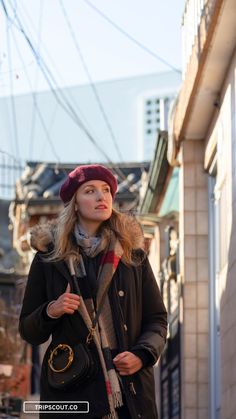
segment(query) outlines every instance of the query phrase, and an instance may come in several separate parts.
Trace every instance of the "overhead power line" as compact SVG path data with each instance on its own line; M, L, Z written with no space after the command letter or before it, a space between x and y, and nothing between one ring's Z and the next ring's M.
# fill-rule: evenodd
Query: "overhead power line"
M90 140L99 150L109 161L109 157L107 155L96 142L90 134L86 128L69 102L68 102L63 93L58 86L54 87L52 83L55 85L55 81L49 69L44 62L40 56L37 52L30 39L26 33L20 20L18 16L15 16L19 26L16 26L22 33L35 58L37 63L43 74L54 96L59 103L67 113L74 121L86 134ZM9 19L4 2L4 0L0 0L4 6L4 10L8 19ZM63 97L64 102L60 99L59 94ZM58 87L56 92L55 87Z
M38 46L38 55L41 51L46 54L47 60L52 68L54 72L55 75L55 71L60 80L56 83L59 85L66 85L66 83L61 76L58 69L53 61L51 52L47 49L47 46L43 42L41 38L40 41L40 50ZM65 96L69 99L71 104L73 104L81 118L89 129L91 133L94 129L94 127L91 127L90 124L79 106L77 101L74 98L72 94L71 89L65 89L64 92ZM33 30L37 38L38 38L38 28L36 32L36 28L33 25L33 24L32 20L28 13L26 8L21 3L21 11L24 13L25 17ZM26 23L24 23L24 26L28 31L29 34L29 28ZM93 135L95 139L96 137L96 133L93 132ZM40 5L43 5L41 0ZM59 106L58 102L56 102L58 106ZM38 65L38 69L40 69L39 67ZM18 30L20 30L19 27Z
M49 133L47 129L47 127L42 115L40 109L38 105L37 98L36 94L33 91L31 82L27 71L25 67L24 71L25 71L26 78L28 82L30 89L31 89L34 107L37 113L43 129L45 133L46 138L48 142L53 154L56 159L57 162L60 163L60 159ZM21 53L20 52L16 39L15 38L14 33L12 30L12 35L15 45L16 50L18 54L23 67L24 67L25 64ZM31 135L30 137L31 142L32 140Z
M16 163L23 166L23 162L22 160L17 158L12 154L4 150L0 149L0 154L3 154L1 155L6 156L10 158Z
M63 0L59 0L60 5L65 19L76 48L89 81L95 97L97 101L100 110L105 122L118 155L121 162L123 161L122 155L118 146L117 141L115 136L111 125L103 105L96 87L93 81L89 70L83 55L74 31L63 3Z
M29 147L29 157L32 157L33 155L34 143L35 133L36 113L34 112L32 113L31 126L30 140ZM40 3L39 21L38 26L38 35L37 39L38 45L38 52L40 52L40 48L42 31L42 26L43 8L44 4L43 0L41 0ZM37 67L35 82L34 91L36 91L38 82L39 68ZM36 98L36 93L35 95L35 100Z
M36 50L32 42L26 33L20 19L18 15L15 16L14 23L10 18L7 11L4 0L1 0L2 5L7 19L11 21L14 26L22 33L35 58L37 63L41 70L49 86L52 93L56 100L59 104L64 110L80 128L85 133L88 138L92 143L106 159L107 161L122 180L126 179L126 177L117 165L113 163L105 151L100 146L93 137L80 119L78 115L75 110L68 101L63 92L56 84L52 74L46 64L39 55ZM15 19L18 22L15 25ZM58 96L61 95L62 99ZM54 82L55 88L53 85Z
M163 63L165 65L170 68L174 71L181 74L181 70L175 67L163 58L158 55L149 48L136 39L126 31L118 25L93 4L88 0L82 0L91 8L110 24L117 30L121 33L131 41L147 53L158 60L158 61Z
M9 71L6 71L2 72L1 70L1 76L6 75L15 74L20 73L18 72L22 70L22 67L14 67L16 68L12 68L11 71L9 68ZM33 65L34 63L33 59L32 62L31 60L28 64L27 63L24 67Z
M13 92L13 87L12 78L9 73L10 91L10 95L12 114L13 130L14 134L15 152L18 157L19 155L18 133L17 121L15 103ZM12 67L11 58L11 46L9 34L10 23L8 20L6 27L7 49L8 47L8 63L10 69Z

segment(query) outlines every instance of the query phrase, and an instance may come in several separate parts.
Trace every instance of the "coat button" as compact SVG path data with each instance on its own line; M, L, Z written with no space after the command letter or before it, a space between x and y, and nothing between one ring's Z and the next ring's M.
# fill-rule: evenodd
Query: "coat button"
M121 297L123 297L125 293L124 292L123 290L119 290L118 295Z

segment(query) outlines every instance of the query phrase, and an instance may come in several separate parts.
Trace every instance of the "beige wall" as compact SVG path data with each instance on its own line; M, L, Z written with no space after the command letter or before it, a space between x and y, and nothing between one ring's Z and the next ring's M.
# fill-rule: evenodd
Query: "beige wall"
M214 200L219 212L216 229L219 240L219 248L216 256L217 260L216 299L219 304L220 328L220 359L218 367L220 371L220 402L221 408L220 419L232 419L236 417L236 265L236 133L236 54L233 55L219 98L219 105L209 125L209 129L205 146L203 141L186 141L181 145L180 194L180 260L182 280L184 285L183 289L182 368L182 411L184 419L193 418L211 418L208 404L210 386L208 382L209 366L208 357L209 329L213 325L208 325L209 311L208 288L209 284L208 259L208 209L207 174L215 153L217 170L214 194Z
M203 169L204 147L203 141L194 141L188 140L182 144L181 153L180 184L180 215L179 224L180 246L180 272L183 283L183 293L182 334L181 338L182 344L182 417L186 419L208 419L208 304L208 237L207 176Z
M220 107L218 115L211 133L209 136L208 144L212 141L214 135L217 143L217 174L216 181L215 198L219 208L219 235L220 239L219 254L219 278L218 291L220 307L220 349L221 357L220 361L221 379L221 419L231 419L236 417L236 121L235 117L236 103L236 54L234 54L221 94Z

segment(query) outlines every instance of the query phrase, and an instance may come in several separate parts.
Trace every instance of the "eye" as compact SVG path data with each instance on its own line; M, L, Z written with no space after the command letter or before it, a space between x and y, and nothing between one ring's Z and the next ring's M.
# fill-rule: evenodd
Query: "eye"
M110 192L110 188L108 187L107 187L103 189L104 192L109 193Z
M88 189L84 192L87 194L90 194L94 192L94 190L92 189Z

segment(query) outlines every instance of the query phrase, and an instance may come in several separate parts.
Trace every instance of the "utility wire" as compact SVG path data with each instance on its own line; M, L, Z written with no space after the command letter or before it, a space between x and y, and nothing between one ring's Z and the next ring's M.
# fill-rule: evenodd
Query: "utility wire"
M35 58L37 63L41 70L54 96L60 105L66 112L74 121L84 131L91 141L108 160L110 159L107 155L90 135L86 128L80 120L76 112L71 106L68 102L64 96L65 105L62 101L58 95L59 92L63 97L64 95L63 93L58 87L57 92L51 81L51 78L55 82L52 78L52 75L49 69L40 57L37 52L32 43L21 24L19 17L16 17L19 27L17 27L23 35ZM0 0L4 6L4 11L6 11L4 0ZM9 18L8 16L7 14L7 18Z
M38 104L37 102L35 93L34 92L33 97L35 107L37 110L38 116L40 120L42 126L46 135L46 137L55 157L56 157L57 163L60 163L60 158L58 154L48 131L45 123L40 110L39 109Z
M13 92L13 85L12 78L9 74L10 90L10 96L12 113L13 131L14 133L13 138L14 136L15 150L15 154L19 156L18 136L17 120L16 115L15 102ZM10 23L8 20L6 27L7 48L8 50L8 63L10 69L12 67L11 56L11 49L10 38L9 33Z
M29 157L32 158L33 154L34 143L35 131L36 113L34 112L32 113L31 126L30 138L29 147ZM44 6L43 0L41 0L40 3L39 21L38 26L38 54L40 51L41 38L42 30L42 26L43 8L43 4ZM35 83L34 91L36 91L37 87L38 80L39 68L37 67ZM33 95L35 95L34 100L36 100L36 93Z
M122 181L127 179L126 175L124 174L117 164L113 163L109 158L108 162L114 171L116 171L118 175ZM72 95L67 91L67 96L68 94L69 98L74 104L76 106L87 125L88 126L89 124L82 112L81 109L78 108L78 104L75 101ZM44 44L41 42L42 45L48 56L48 58L52 64L54 68L54 70L58 72L58 70L55 65L52 59L51 60L51 56L48 51ZM24 9L23 9L25 14L30 22L32 23L28 14L26 10ZM21 29L17 26L16 26L19 31L21 31ZM58 91L59 91L59 87L57 86L56 86ZM65 98L65 94L63 90L63 94ZM53 79L55 85L55 79ZM60 106L60 104L57 100L57 102ZM91 126L90 128L90 134L91 132ZM128 183L129 184L130 184L129 180Z
M56 94L57 103L63 107L67 112L68 114L68 111L63 104L59 99L54 88L51 83L47 76L47 73L45 73L44 68L41 64L40 56L36 53L36 51L26 33L17 15L17 20L19 24L19 26L18 26L13 22L11 20L7 13L6 7L4 7L4 11L6 12L6 16L11 22L24 36L34 55L38 64L50 87L55 97ZM127 187L131 186L129 181L120 168L110 160L108 156L107 155L107 159L114 172L116 172L120 178L120 179L128 181L127 182ZM77 116L78 117L76 113L65 98L66 103L67 103L71 110L75 112L75 116ZM41 63L46 67L46 69L49 73L49 77L52 76L51 73L47 67L45 63ZM1 0L2 4L5 6L4 2L5 1ZM96 148L98 148L98 145L96 145ZM130 192L133 194L132 190ZM73 119L72 115L70 115L72 118ZM53 78L54 84L55 82ZM59 88L57 88L58 90L59 92ZM106 155L104 152L102 153ZM60 93L62 93L61 90Z
M99 9L88 0L83 0L84 2L104 19L109 23L117 30L134 43L150 55L155 58L160 62L161 62L174 71L181 74L181 70L175 67L164 59L151 50L139 41L118 25L111 19L106 15Z
M49 69L46 65L41 58L42 65L44 65L51 76L57 90L56 90L52 87L50 85L47 79L46 80L49 85L51 91L54 96L56 96L58 91L64 98L64 100L68 103L66 99L65 92L63 91L56 85L55 78L53 78L52 74ZM127 179L126 175L123 172L119 167L119 166L111 161L109 157L106 157L107 160L111 167L117 174L122 181ZM23 25L20 21L19 16L17 20L21 23L18 26L16 22L13 22L16 28L21 32L22 32ZM51 57L48 52L44 44L44 48L48 54L49 58L51 61L56 71L55 64L52 62ZM78 109L80 113L87 124L88 126L88 123L85 118L80 109ZM76 105L78 107L77 103L75 103L73 96L69 95L69 97ZM58 104L63 108L63 107L57 97L56 99ZM29 21L30 19L26 11L27 10L24 10L26 15L28 17ZM40 67L40 66L38 61L36 57L36 61L39 67ZM99 151L101 152L101 149L103 155L105 154L101 148ZM44 71L43 70L42 66L41 68L40 68L42 72ZM12 8L13 8L10 1L9 2ZM128 184L130 184L129 180L128 182L127 180ZM7 18L11 19L9 16ZM44 73L44 77L46 78ZM70 115L72 119L73 119L71 115ZM97 148L99 147L94 146ZM80 129L82 129L81 126Z
M118 146L116 138L109 120L104 108L101 100L95 85L93 81L89 70L83 55L74 31L63 3L63 0L59 0L60 6L65 19L72 38L74 42L76 49L78 53L83 66L86 73L92 89L100 110L105 122L118 155L121 162L123 161L122 155Z
M81 117L87 127L89 127L90 132L94 131L93 130L93 127L91 127L87 119L79 107L72 94L71 95L71 90L67 89L66 91L66 95L70 100L72 104L76 107L77 111ZM56 66L52 59L52 55L48 50L44 43L43 44L42 39L40 44L43 48L44 52L46 52L48 61L51 63L52 67L56 73L60 76L60 84L62 85L66 85L65 81L62 79ZM32 20L29 15L26 9L24 9L23 5L21 5L21 9L32 26ZM36 35L37 35L36 31L34 27L32 27ZM95 136L93 133L94 138L96 137L96 133ZM19 27L17 29L20 31Z
M12 70L2 72L1 70L1 76L4 75L15 74L22 70L22 67L18 67L11 69ZM31 61L27 64L26 63L25 68L26 66L30 66L34 64L34 61L33 60ZM2 64L3 63L0 63L0 67Z
M37 112L38 116L42 126L45 133L46 138L49 144L53 154L56 159L56 165L57 167L59 162L60 164L60 158L58 154L57 153L50 135L44 120L37 102L37 98L35 93L33 93L33 90L29 75L26 69L26 66L23 59L19 49L18 44L15 38L15 36L13 30L12 31L12 35L19 58L24 69L25 73L30 89L32 93L34 107ZM16 13L14 13L14 14L16 18ZM36 112L33 113L35 116ZM19 29L19 27L16 28Z
M55 147L48 131L44 120L39 107L38 104L36 95L33 91L31 82L27 71L25 67L24 71L30 88L31 89L34 107L36 110L40 121L42 126L45 133L46 138L51 148L53 154L56 159L57 163L61 162L60 161L60 158L56 151ZM12 32L12 36L14 40L16 49L23 67L25 66L25 64L21 54L18 47L13 31ZM30 140L31 142L31 137Z
M15 25L18 30L22 33L36 60L36 61L40 68L46 80L50 87L52 93L60 105L65 111L72 119L84 132L88 138L92 143L100 152L106 159L107 161L122 180L126 180L126 177L117 165L112 162L106 152L97 143L93 137L78 116L76 112L68 101L64 94L62 90L58 86L56 91L51 81L51 78L55 85L55 81L49 69L37 53L37 52L28 36L25 31L23 26L18 16L16 16L17 25ZM2 5L7 18L11 20L8 14L7 10L5 6L4 0L1 0ZM61 99L58 95L59 92L65 103Z
M17 158L12 154L4 150L0 149L0 154L2 154L4 156L10 157L14 162L20 165L22 165L24 162L20 159Z
M49 122L47 128L48 133L50 132L52 127L54 123L55 118L58 110L58 102L55 102L55 106L53 111ZM45 143L46 142L42 143L41 151L39 155L40 156L42 156L45 152ZM47 139L46 137L46 141L47 143Z

